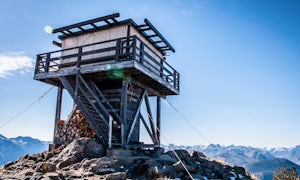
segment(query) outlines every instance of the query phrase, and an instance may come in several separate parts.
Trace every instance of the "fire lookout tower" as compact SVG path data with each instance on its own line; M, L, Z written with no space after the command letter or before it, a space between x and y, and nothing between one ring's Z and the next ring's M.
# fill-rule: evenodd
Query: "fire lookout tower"
M60 118L62 95L63 89L66 89L88 123L90 128L95 132L96 136L106 148L123 147L121 148L155 147L160 145L161 99L169 95L179 95L179 73L166 62L165 55L167 51L176 52L172 46L150 22L146 18L143 25L138 25L131 19L120 21L116 19L121 15L118 13L54 29L52 33L60 33L58 36L62 43L52 42L56 45L60 47L60 50L37 55L34 79L53 85L58 87L57 102L55 122L55 129L57 126L57 122ZM147 144L140 143L140 128L143 123L153 143ZM150 103L156 103L156 118L152 115ZM141 113L142 101L146 106L145 110L147 115ZM157 101L149 101L149 97L154 97Z

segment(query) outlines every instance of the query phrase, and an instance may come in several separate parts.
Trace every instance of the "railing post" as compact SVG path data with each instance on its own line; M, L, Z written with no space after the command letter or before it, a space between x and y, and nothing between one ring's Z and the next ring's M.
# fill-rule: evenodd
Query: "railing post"
M50 53L47 53L46 57L46 61L45 72L49 72L50 56Z
M163 63L164 60L160 58L159 57L160 63L160 77L163 77L164 64Z
M140 62L143 66L144 61L143 63L144 59L144 44L141 40L140 45Z
M39 66L41 59L40 55L37 55L36 58L35 72L35 74L38 74L39 70L40 72Z
M82 47L79 47L78 51L78 55L76 65L76 75L75 79L76 77L75 90L75 102L77 99L78 94L79 82L80 66L81 62L82 54Z
M108 148L111 149L112 147L112 125L113 119L111 115L109 117L109 125L108 140Z
M121 48L121 39L118 39L116 45L115 59L116 63L117 62L119 61L119 57Z
M137 42L136 44L137 38L135 35L133 38L132 47L133 45L132 55L134 62L136 59L136 46Z
M62 102L63 88L61 84L58 86L57 97L56 107L55 118L54 132L53 143L53 144L57 144L62 142L57 142L56 134L58 123L58 122L61 118L61 112Z
M181 87L179 85L180 81L179 83L180 79L180 75L177 71L176 73L176 77L175 75L176 79L175 81L176 83L175 88L179 91L180 91L179 87Z

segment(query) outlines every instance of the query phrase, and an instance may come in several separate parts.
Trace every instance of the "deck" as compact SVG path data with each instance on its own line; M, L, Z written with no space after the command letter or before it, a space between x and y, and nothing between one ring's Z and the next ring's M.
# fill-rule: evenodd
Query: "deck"
M59 85L59 76L70 76L74 75L78 72L83 75L90 76L97 79L122 78L130 78L135 81L139 82L153 89L163 95L179 95L179 73L164 60L145 44L136 36L128 37L110 40L62 50L45 53L37 55L34 79L54 85ZM109 76L107 72L113 73L114 77Z

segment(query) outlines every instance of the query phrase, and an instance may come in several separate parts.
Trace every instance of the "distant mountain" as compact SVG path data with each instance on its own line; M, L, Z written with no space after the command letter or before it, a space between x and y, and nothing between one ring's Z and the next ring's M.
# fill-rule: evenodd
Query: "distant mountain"
M286 159L278 158L271 158L273 159L268 159L259 161L255 163L250 164L245 167L248 171L254 174L260 179L268 180L272 180L273 178L274 171L277 170L285 165L287 168L296 167L298 175L299 173L300 175L300 166Z
M48 144L51 142L39 141L41 140L33 138L26 136L28 137L17 136L19 137L13 138L9 138L9 140L16 144L18 144L23 150L24 148L25 153L30 154L35 154L44 151L48 148Z
M49 142L40 141L40 140L29 137L21 137L21 136L14 138L6 138L5 136L1 135L0 136L0 165L2 165L10 161L14 161L18 159L20 157L26 154L33 154L47 150Z
M249 146L233 146L235 145L227 146L222 146L218 144L211 144L207 146L200 145L190 146L186 146L170 144L170 145L163 147L168 150L179 149L194 150L203 152L208 157L223 161L231 165L241 166L246 168L249 172L256 175L261 179L265 180L272 179L274 170L283 167L284 163L288 167L295 166L299 172L300 168L299 164L300 160L300 145L293 148L274 148L269 150L264 148L257 148Z
M25 154L25 150L18 145L14 143L7 138L1 135L0 138L0 165L2 165L10 161L14 161L15 160L21 156Z
M272 155L279 158L283 158L288 159L293 162L297 164L300 164L300 145L299 145L297 146L296 146L292 148L274 148L269 151Z

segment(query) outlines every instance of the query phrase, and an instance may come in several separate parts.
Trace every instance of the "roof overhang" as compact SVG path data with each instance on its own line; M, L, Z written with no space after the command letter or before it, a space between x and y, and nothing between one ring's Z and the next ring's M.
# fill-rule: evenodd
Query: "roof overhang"
M55 29L54 28L53 33L62 33L59 36L60 39L64 39L69 37L73 37L88 33L96 32L97 31L107 29L116 26L127 24L131 24L151 43L161 52L162 52L164 55L166 51L170 51L175 52L175 50L173 47L162 35L150 22L148 19L144 19L144 24L140 25L138 25L131 19L124 20L122 21L118 21L117 18L121 16L118 12L113 14L109 15L89 20L74 24Z

